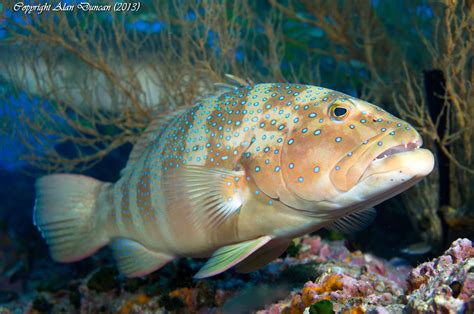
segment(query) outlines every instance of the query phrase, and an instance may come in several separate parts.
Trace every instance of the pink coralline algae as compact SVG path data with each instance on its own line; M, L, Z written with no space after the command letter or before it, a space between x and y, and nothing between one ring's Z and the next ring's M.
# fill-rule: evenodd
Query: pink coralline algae
M388 262L368 254L363 254L359 252L349 252L340 242L322 243L318 237L308 237L303 240L302 249L298 259L302 258L306 262L311 260L319 262L319 275L312 281L308 281L301 290L295 291L286 299L270 306L258 313L309 313L311 306L328 299L331 303L333 311L337 313L400 313L404 312L413 313L474 313L474 251L471 241L467 239L459 239L452 243L451 247L441 256L429 262L424 263L413 269L407 266L395 266L393 262Z
M412 267L405 265L399 265L377 258L370 254L364 254L360 251L350 252L344 245L342 241L336 241L325 243L318 237L307 237L303 239L300 253L293 262L287 258L285 262L289 264L314 262L318 263L318 274L313 281L308 281L299 292L294 292L286 299L268 307L259 313L302 313L313 304L325 300L331 300L334 312L363 313L369 311L376 313L386 313L401 310L403 306L398 304L407 288L407 277Z
M474 313L474 249L470 240L466 239L457 239L443 255L429 262L424 263L412 270L408 279L410 287L408 298L408 308L411 312L416 313L440 312L441 313Z

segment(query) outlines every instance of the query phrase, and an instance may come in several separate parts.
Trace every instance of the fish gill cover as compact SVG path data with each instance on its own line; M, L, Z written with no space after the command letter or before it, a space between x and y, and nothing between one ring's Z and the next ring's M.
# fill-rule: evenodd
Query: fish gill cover
M411 124L423 138L423 146L434 153L436 161L433 173L408 191L377 206L377 218L368 228L355 234L343 235L336 231L319 231L328 241L343 238L355 257L359 249L388 259L400 256L414 265L440 254L458 237L472 237L474 196L473 192L473 55L473 1L270 1L266 2L234 1L219 3L207 1L138 1L140 10L125 12L107 10L37 11L27 13L13 2L0 3L0 162L2 183L0 213L0 243L3 252L0 261L0 302L10 309L27 307L47 311L57 307L91 309L102 293L92 289L117 290L120 297L104 300L101 306L123 312L162 307L176 310L184 306L193 311L202 308L224 307L225 301L236 295L232 304L245 303L235 292L242 287L231 283L248 281L249 295L258 295L253 311L275 301L265 298L270 294L292 303L292 308L299 311L329 310L327 302L312 306L310 300L330 299L334 309L338 309L338 286L349 287L347 277L341 284L338 278L309 267L311 285L299 287L300 297L286 298L288 291L278 286L269 293L264 287L251 290L252 286L273 284L267 273L280 266L275 276L289 267L289 257L271 264L263 271L249 275L225 274L221 279L196 281L191 278L202 262L174 262L144 279L126 280L106 268L113 264L107 251L78 264L54 265L30 220L34 197L33 180L39 175L69 172L80 173L115 183L128 159L131 145L143 143L139 139L151 121L166 120L181 109L228 90L221 84L216 92L214 83L236 84L225 79L226 72L242 78L241 83L288 82L323 86L369 102L383 108ZM467 270L472 257L466 262L454 261L452 281L439 288L446 295L435 300L425 286L395 289L387 292L393 296L410 295L400 306L425 311L451 307L468 311L472 306L472 277ZM22 7L49 4L53 7L77 6L81 1L22 1ZM369 292L360 299L349 302L355 311L365 311ZM386 296L376 300L382 306L398 303ZM57 291L67 292L68 299L54 300ZM470 252L466 241L452 245ZM111 1L90 1L91 5L116 4ZM328 256L325 248L310 254ZM437 264L449 265L445 256ZM97 279L111 284L94 285ZM36 291L50 291L43 298ZM369 256L364 262L370 268Z

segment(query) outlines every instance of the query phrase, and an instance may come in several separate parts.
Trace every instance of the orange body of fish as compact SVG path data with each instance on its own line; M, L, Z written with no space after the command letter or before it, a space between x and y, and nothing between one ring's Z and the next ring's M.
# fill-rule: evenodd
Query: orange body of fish
M60 262L73 262L88 256L107 244L111 245L120 271L130 277L145 275L180 257L211 257L195 277L202 278L218 274L233 266L242 272L253 271L273 260L286 250L292 238L326 227L349 231L358 228L373 217L373 206L407 189L432 171L434 163L433 155L428 150L420 148L423 140L413 127L376 106L359 99L321 87L283 83L243 86L207 99L165 122L153 122L135 146L119 181L115 183L106 183L80 175L58 174L43 177L36 182L37 196L34 213L34 222L49 244L52 257Z

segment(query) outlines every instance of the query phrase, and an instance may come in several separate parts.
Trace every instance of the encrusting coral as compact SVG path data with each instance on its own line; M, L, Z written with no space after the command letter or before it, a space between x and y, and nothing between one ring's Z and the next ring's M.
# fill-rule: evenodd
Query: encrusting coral
M466 239L457 239L443 255L429 262L423 263L411 271L408 279L409 285L408 308L411 313L440 312L458 313L467 312L471 313L474 312L474 249L470 240Z
M346 247L338 245L332 246L330 250L326 243L322 245L319 238L307 238L303 241L313 254L303 253L306 258L320 259L331 258L329 262L321 263L318 268L323 273L313 281L308 281L300 292L293 293L289 298L272 305L258 313L323 313L312 307L318 306L324 299L331 302L330 310L339 313L387 313L407 311L411 313L457 313L472 312L474 308L474 249L470 240L466 239L459 239L453 242L449 249L441 256L418 266L410 271L408 267L403 265L397 266L397 259L388 262L360 252L341 254Z

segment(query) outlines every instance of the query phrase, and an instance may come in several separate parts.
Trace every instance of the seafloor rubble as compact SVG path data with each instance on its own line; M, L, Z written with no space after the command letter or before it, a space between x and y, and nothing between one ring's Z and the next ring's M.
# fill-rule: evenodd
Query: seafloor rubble
M239 274L229 271L207 280L193 280L192 276L202 265L203 261L183 260L172 263L152 275L138 279L126 279L117 274L115 268L106 261L96 269L90 272L71 270L71 265L37 266L31 273L27 284L23 284L25 292L19 293L15 296L1 300L0 313L161 313L166 312L189 313L243 313L256 312L261 313L420 313L474 313L474 250L469 239L457 239L443 255L413 269L398 259L387 261L359 251L350 252L341 241L324 241L318 236L308 236L290 248L286 256L251 274ZM0 277L3 286L0 296L5 297L6 288L15 289L8 285L5 277Z

